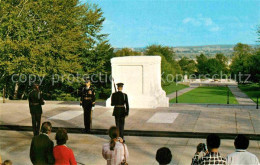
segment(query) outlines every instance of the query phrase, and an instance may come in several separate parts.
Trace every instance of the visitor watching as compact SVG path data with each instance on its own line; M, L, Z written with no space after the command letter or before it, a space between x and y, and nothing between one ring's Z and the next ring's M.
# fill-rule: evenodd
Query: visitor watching
M107 165L119 165L124 163L127 162L129 155L127 147L123 142L123 139L119 137L119 131L116 126L112 126L109 130L109 137L111 138L109 143L104 144L102 150L102 154L104 159L107 160Z
M33 137L31 144L30 151L30 158L32 163L35 164L54 164L53 149L54 144L52 140L50 140L49 135L51 134L52 126L50 122L43 122L41 128L41 134Z
M58 144L54 147L53 152L55 160L55 165L76 165L77 163L74 156L72 149L71 149L65 145L68 139L67 131L65 129L61 128L59 128L56 133L55 140L56 138L57 143Z
M207 143L208 150L206 149L206 145L202 143L198 144L196 153L195 154L192 160L192 165L203 165L207 164L214 165L225 165L226 163L226 159L220 156L219 151L218 153L218 149L220 146L220 139L218 135L214 134L211 134L207 136L206 144ZM200 158L199 159L199 155L202 150L206 155L205 155Z
M234 145L236 149L234 153L229 154L227 157L227 164L229 165L246 164L255 165L259 165L259 161L257 157L253 154L245 150L248 148L249 144L249 140L246 136L242 135L239 135L235 138Z
M172 159L172 155L170 149L165 147L161 147L163 148L158 149L156 155L156 159L159 164L160 165L166 165L170 163Z
M1 164L4 165L12 165L12 161L10 160L6 160Z

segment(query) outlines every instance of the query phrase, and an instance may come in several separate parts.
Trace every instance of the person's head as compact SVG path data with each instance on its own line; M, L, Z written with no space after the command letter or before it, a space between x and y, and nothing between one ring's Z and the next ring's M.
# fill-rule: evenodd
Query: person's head
M68 139L68 137L66 129L62 128L59 128L56 133L55 140L57 141L57 145L61 145L66 144L66 142Z
M42 122L41 131L43 133L50 134L52 129L52 126L50 122L44 122L43 124Z
M90 80L86 80L85 83L86 86L90 86L91 85L91 81Z
M116 86L117 84L118 91L122 91L123 89L123 85L125 84L121 83L117 83Z
M243 149L244 150L248 148L249 144L249 140L246 136L239 134L241 135L237 135L237 137L235 139L234 144L236 149Z
M113 126L111 128L110 126L109 132L108 130L109 136L111 139L114 139L119 137L119 132L117 128L118 127Z
M110 139L111 137L110 144L110 150L114 150L114 148L116 144L116 140L119 136L119 129L118 131L117 127L113 126L111 127L110 128L108 132Z
M6 160L1 164L4 165L12 165L12 161L10 160Z
M162 165L164 164L165 165L170 163L172 159L172 155L170 149L165 147L161 147L163 148L158 149L156 155L156 159L159 164Z
M209 150L216 149L218 149L220 145L220 139L218 135L214 134L209 134L207 137L207 146Z

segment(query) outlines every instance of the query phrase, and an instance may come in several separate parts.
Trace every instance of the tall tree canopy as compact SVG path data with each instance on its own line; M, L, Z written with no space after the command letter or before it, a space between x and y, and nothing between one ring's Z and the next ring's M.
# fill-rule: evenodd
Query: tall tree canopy
M115 54L116 57L125 56L137 56L141 55L141 52L138 52L133 50L129 48L125 48L118 50L115 52Z
M181 73L181 69L178 62L175 59L175 53L172 48L171 48L167 46L156 45L152 45L147 47L145 52L143 53L146 55L160 55L162 59L161 64L162 71L163 85L170 83L171 82L166 81L169 77L176 77L174 78L178 77L176 75ZM168 75L172 75L170 76L168 76Z
M92 73L107 65L103 65L108 57L107 53L96 53L99 52L111 52L111 47L105 40L106 34L99 34L102 28L102 24L105 19L102 10L95 5L79 3L79 0L27 0L15 0L11 1L1 1L0 6L0 60L1 86L6 85L12 92L14 84L10 78L13 74L24 75L34 74L40 76L45 76L44 86L50 86L51 75L56 74L62 74L65 78L69 74L83 73L91 70ZM18 86L26 86L19 92L24 92L29 83L24 83L18 82L15 89L18 90ZM100 61L100 66L97 64L91 65L93 60ZM72 84L68 84L74 91ZM103 70L109 69L104 67ZM59 86L62 84L55 84ZM66 81L61 83L67 83Z

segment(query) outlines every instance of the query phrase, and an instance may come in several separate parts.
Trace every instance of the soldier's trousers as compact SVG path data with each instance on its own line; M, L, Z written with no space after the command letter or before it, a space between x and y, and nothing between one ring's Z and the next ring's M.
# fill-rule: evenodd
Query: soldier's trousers
M117 116L115 116L116 127L119 129L119 134L121 138L124 138L124 131L125 117Z
M33 130L34 136L40 135L39 134L40 130L41 118L41 114L39 113L31 113L32 123Z
M92 108L92 102L86 102L83 107L84 111L84 121L85 131L89 131L91 130L92 118L91 114Z

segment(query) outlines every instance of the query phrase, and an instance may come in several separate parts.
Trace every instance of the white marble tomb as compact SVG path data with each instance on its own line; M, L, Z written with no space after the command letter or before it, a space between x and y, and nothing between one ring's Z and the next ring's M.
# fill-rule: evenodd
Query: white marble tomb
M112 76L117 84L120 82L124 83L123 92L127 93L128 97L129 103L130 108L148 108L165 107L169 107L169 98L167 98L165 92L161 86L161 56L127 56L125 57L116 57L111 59L112 71ZM106 104L107 107L111 107L111 97L107 99ZM115 92L114 87L112 82L112 92Z

